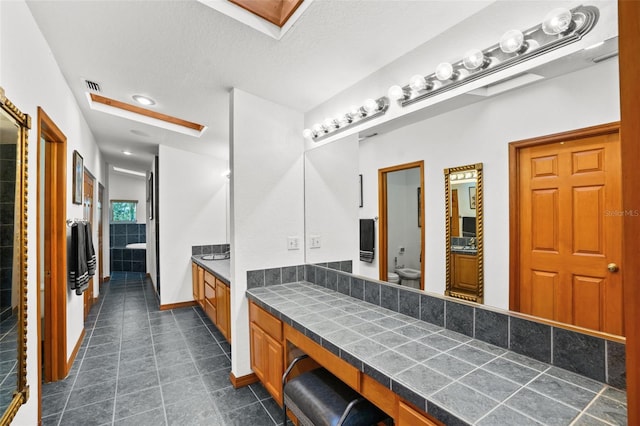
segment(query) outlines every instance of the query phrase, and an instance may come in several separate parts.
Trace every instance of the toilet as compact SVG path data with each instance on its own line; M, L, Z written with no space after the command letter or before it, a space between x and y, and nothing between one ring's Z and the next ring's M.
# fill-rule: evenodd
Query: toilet
M387 281L387 282L392 283L396 283L396 284L400 283L400 279L399 275L393 272L388 272Z

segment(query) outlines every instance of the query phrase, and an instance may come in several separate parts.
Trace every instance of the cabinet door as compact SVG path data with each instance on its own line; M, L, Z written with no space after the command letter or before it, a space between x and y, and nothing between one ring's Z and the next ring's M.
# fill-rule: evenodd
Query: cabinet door
M199 290L198 275L198 266L197 264L192 262L192 289L194 301L199 302L200 300Z
M284 371L284 365L283 346L278 342L265 333L264 337L266 345L267 367L266 377L264 383L265 387L273 397L279 404L282 404L282 378Z
M265 333L257 326L253 323L250 323L250 343L251 367L258 378L264 385L265 381L265 373L267 369L266 360L266 348Z
M217 314L216 323L223 336L229 341L230 339L230 331L229 324L230 314L229 310L230 306L229 299L229 288L223 283L216 279Z
M400 401L399 406L399 412L397 426L439 426L441 423L433 421L404 403Z
M199 266L197 268L198 279L197 277L198 295L198 302L200 306L204 307L204 268L203 268Z
M476 292L478 285L478 261L476 255L454 254L455 261L454 278L454 285L456 289L471 292Z

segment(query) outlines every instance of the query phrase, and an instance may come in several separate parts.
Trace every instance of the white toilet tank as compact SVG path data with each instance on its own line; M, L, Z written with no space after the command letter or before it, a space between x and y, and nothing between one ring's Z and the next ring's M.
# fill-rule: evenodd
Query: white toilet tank
M400 281L400 279L399 275L393 272L388 272L387 277L387 282L392 283L396 283L397 285Z

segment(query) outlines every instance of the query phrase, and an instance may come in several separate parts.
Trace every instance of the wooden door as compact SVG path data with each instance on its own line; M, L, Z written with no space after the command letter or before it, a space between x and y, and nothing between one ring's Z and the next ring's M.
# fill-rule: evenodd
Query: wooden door
M267 366L265 381L264 383L265 387L274 398L278 404L282 404L282 377L284 373L283 364L284 355L283 350L283 345L265 333L264 335L265 343L264 349L266 350L266 368Z
M250 338L251 344L250 348L251 368L261 382L265 383L265 375L267 370L266 359L266 342L265 338L266 334L255 323L251 322L250 325Z
M451 226L451 236L460 237L463 235L460 232L460 218L458 200L458 189L451 189L451 216L450 220Z
M98 263L98 272L99 286L104 282L103 253L104 249L103 244L103 222L102 224L103 216L104 188L103 184L98 183L98 201L97 206L98 228L98 243L97 247Z
M609 264L620 265L622 253L622 215L620 156L620 139L617 131L613 133L590 135L578 139L522 148L518 154L519 234L519 291L521 312L612 334L623 335L623 320L622 279L615 266L608 269Z
M94 179L89 172L85 168L83 183L83 197L84 219L88 221L91 226L92 233L94 228L93 223L94 188ZM91 276L87 290L84 293L84 318L86 319L90 311L93 301L93 285L94 281Z

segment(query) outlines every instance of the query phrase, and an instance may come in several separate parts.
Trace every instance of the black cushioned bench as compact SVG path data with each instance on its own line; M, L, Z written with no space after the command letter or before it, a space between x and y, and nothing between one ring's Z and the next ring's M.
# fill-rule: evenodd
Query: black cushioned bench
M320 368L306 372L286 382L287 377L296 363L309 356L304 355L294 359L283 376L283 403L284 425L287 421L287 408L298 418L300 425L307 426L367 426L374 425L389 418L387 415L324 368Z

